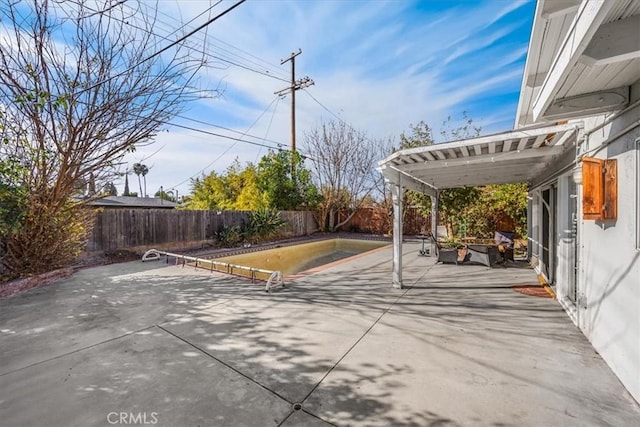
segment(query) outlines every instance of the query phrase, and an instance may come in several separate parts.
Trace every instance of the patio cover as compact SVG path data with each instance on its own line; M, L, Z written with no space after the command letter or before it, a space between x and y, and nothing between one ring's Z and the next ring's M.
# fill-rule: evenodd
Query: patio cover
M439 189L507 183L528 182L538 175L559 155L574 146L579 128L576 123L560 125L521 129L468 139L401 150L394 153L379 163L380 169L388 182L419 191L432 195Z
M573 149L581 133L581 125L574 123L558 125L526 128L462 140L400 150L379 162L379 167L386 180L391 186L394 209L394 241L393 282L395 287L402 287L401 257L402 231L402 189L412 189L432 196L432 209L432 230L437 230L437 195L439 190L449 188L523 182L530 182L536 177L540 176L553 161L568 150Z

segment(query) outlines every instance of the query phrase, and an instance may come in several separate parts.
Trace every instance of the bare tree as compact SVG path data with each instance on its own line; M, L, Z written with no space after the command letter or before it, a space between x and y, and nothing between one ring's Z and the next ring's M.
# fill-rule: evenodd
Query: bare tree
M83 241L78 229L87 225L73 223L79 202L71 197L79 182L91 176L101 182L109 182L115 177L122 157L142 144L148 144L159 130L201 91L191 89L195 74L204 63L183 43L157 53L168 44L154 33L154 9L132 8L122 2L107 2L103 9L95 9L101 2L78 0L70 2L0 0L0 141L0 166L10 164L12 168L0 167L0 171L10 169L16 186L24 190L24 220L5 237L6 250L1 261L12 272L36 271L63 265ZM64 239L68 231L51 229L61 222L60 216L78 226L74 235L67 235L66 239L76 238L75 249L61 253L51 239ZM50 241L42 241L44 235L51 235Z
M376 173L374 177L372 192L372 198L377 202L377 206L389 213L383 219L384 232L390 234L392 231L393 225L391 192L382 173ZM389 137L378 141L374 149L376 160L381 161L397 150L393 137Z
M318 222L323 229L334 231L349 221L355 214L362 202L374 189L379 174L375 169L379 151L376 147L378 143L367 138L365 134L358 131L341 121L322 122L318 127L306 134L303 143L303 150L313 162L314 175L323 197L323 201L318 211ZM347 212L346 218L339 220L338 214L341 210Z

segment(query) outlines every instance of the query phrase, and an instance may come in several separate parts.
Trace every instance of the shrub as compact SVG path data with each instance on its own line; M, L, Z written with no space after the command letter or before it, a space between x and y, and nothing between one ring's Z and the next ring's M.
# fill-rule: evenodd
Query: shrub
M94 215L92 211L73 202L68 202L60 205L50 204L38 197L31 196L27 198L22 215L13 228L4 230L3 247L0 262L3 268L4 280L10 279L30 274L37 274L63 267L68 266L83 249L87 239L87 231L91 227Z
M257 210L250 213L248 235L251 239L264 240L274 236L285 223L281 218L279 212L275 210L264 209L260 210Z
M216 236L218 241L222 246L227 247L231 247L236 246L243 241L243 233L240 227L236 225L224 227L219 231Z

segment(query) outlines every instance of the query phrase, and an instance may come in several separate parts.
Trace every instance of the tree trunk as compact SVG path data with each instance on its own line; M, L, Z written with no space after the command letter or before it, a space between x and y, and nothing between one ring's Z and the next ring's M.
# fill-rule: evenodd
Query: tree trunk
M357 213L358 209L354 209L347 217L346 219L342 221L335 225L335 227L331 230L334 231L335 231L345 224Z

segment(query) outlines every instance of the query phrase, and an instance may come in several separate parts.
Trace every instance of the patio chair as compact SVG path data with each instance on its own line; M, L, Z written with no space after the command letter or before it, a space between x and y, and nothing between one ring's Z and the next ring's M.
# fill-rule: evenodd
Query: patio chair
M438 256L437 263L441 262L444 264L458 264L458 249L454 247L455 248L446 248L438 246Z
M506 231L496 231L494 237L495 242L498 247L500 254L502 257L503 262L510 261L514 261L514 245L515 233Z
M468 261L471 263L486 265L488 268L500 261L500 255L497 246L490 245L470 244L467 247L467 251Z

